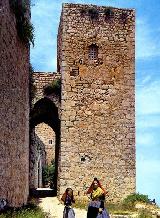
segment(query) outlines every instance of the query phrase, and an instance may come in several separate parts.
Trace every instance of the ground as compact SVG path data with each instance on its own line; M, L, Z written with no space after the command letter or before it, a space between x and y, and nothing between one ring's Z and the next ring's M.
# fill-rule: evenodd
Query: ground
M61 218L63 217L63 213L64 205L56 198L58 197L47 197L45 198L40 198L39 201L39 205L43 210L45 212L50 214L51 215L47 218ZM160 218L160 209L153 205L149 205L142 203L138 203L140 204L136 204L136 208L139 209L148 209L148 211L152 212L152 217L155 218ZM74 208L75 214L76 214L76 218L86 218L87 216L87 211L83 209ZM110 215L111 218L128 218L130 217L135 218L139 217L137 212L136 212L131 215L132 216L126 215ZM147 217L146 216L143 216L143 217ZM147 216L148 217L150 217L151 216Z
M51 218L61 218L63 217L63 213L64 205L60 203L58 199L55 197L47 197L45 198L40 198L39 201L40 201L39 206L45 211L43 212L48 212L51 216ZM83 209L80 209L74 208L74 210L76 214L76 218L86 218L87 216L87 211Z

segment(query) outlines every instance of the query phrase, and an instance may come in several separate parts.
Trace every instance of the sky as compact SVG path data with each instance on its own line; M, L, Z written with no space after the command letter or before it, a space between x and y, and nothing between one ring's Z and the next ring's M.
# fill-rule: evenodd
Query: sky
M57 44L57 33L61 10L62 3L73 3L92 4L106 6L112 6L122 8L134 8L136 11L136 85L136 191L142 194L147 194L151 200L155 198L159 206L160 204L160 127L160 48L160 24L159 26L160 18L160 0L82 0L32 0L32 5L31 10L32 16L31 20L35 28L35 46L31 48L31 62L35 71L48 72L56 72Z

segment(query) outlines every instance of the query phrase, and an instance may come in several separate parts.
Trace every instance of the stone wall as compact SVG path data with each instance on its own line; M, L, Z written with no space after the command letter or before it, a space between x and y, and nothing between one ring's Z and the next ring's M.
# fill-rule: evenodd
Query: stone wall
M44 147L46 154L46 164L50 165L52 160L56 159L55 158L55 134L52 128L47 125L48 124L42 123L40 124L38 124L35 128L35 132L36 134L43 143L46 146Z
M0 182L0 198L7 199L9 206L21 206L27 202L29 190L28 178L29 168L29 135L29 92L28 88L29 84L29 50L19 38L17 35L15 15L11 11L9 5L9 0L4 0L0 2L0 19L2 23L0 34L0 46L1 50L0 57L1 62L0 83L0 100L1 104L0 115L0 168L1 175Z
M30 148L30 163L29 180L29 187L30 191L31 191L40 187L43 187L42 182L42 169L46 164L46 160L45 145L37 135L35 132L35 129L33 129L31 133Z
M61 78L59 77L61 77L59 73L51 72L36 72L34 73L33 74L33 81L34 81L33 85L34 85L36 90L34 99L33 100L33 104L34 104L39 100L44 97L43 88L46 86L51 84L54 80L59 79ZM55 102L58 107L59 105L59 103L56 97L52 95L50 98Z
M135 22L134 10L102 7L98 6L71 4L63 4L58 39L58 52L60 72L62 76L61 129L61 144L59 172L59 194L62 194L67 186L72 186L76 194L82 196L95 177L99 178L104 186L109 192L109 201L119 201L127 195L136 191L135 190L135 109ZM91 46L96 47L97 54L90 50ZM93 13L92 7L97 11ZM94 55L93 61L91 55Z

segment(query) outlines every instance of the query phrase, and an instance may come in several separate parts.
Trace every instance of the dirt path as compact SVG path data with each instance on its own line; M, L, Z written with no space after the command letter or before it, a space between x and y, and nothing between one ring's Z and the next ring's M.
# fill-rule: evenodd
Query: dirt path
M63 213L64 205L61 204L56 197L45 197L47 198L42 198L38 199L40 200L39 206L43 209L43 211L48 213L50 214L52 218L63 218ZM76 218L85 218L87 217L87 213L86 210L85 210L74 208L75 214L76 214Z
M60 203L58 199L55 197L47 197L45 198L40 198L39 201L40 202L39 205L43 210L45 212L49 213L50 215L50 217L48 218L63 218L63 213L64 205ZM86 218L87 216L87 211L83 209L74 208L75 214L76 214L76 218ZM153 214L155 214L155 217L160 217L160 209L155 209L155 207L153 207L152 210ZM111 218L116 218L127 217L125 218L131 217L131 216L123 215L110 215ZM147 207L141 203L140 205L136 206L143 209ZM132 218L134 217L135 218L138 216L136 212L135 214L133 214L132 213ZM151 205L150 207L152 207Z

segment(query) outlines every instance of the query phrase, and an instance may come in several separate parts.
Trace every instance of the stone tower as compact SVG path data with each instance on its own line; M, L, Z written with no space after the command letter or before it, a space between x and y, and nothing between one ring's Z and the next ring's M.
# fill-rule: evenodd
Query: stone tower
M75 194L82 196L95 177L99 178L104 186L109 192L109 197L111 201L119 201L129 194L135 192L135 71L135 12L131 9L123 9L91 5L71 4L63 4L58 36L58 70L62 74L61 129L61 147L59 164L59 179L60 195L69 185L75 190Z

